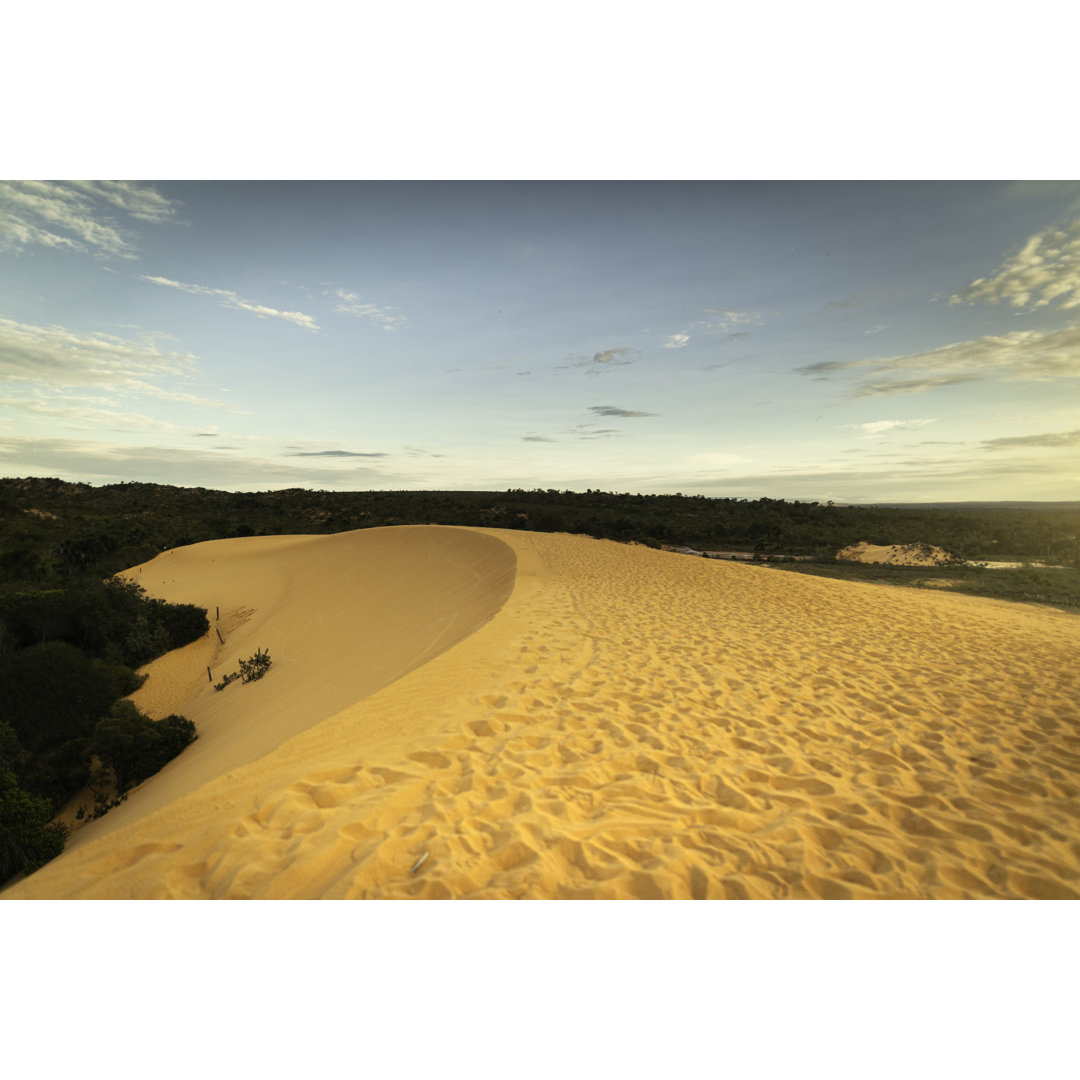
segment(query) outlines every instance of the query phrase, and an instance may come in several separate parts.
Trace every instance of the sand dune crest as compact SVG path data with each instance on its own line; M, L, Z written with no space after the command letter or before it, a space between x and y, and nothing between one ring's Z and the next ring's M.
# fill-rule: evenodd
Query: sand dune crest
M148 665L149 681L132 697L138 707L157 719L179 711L196 723L200 738L156 777L131 794L127 803L73 835L69 849L136 820L206 783L278 749L287 739L362 699L444 651L491 617L511 593L515 559L512 549L499 540L470 531L443 527L414 526L365 530L327 536L278 536L215 541L175 549L126 574L169 602L191 602L208 609L212 627L203 639ZM206 673L209 666L214 684L259 648L269 649L273 666L261 681L215 691Z

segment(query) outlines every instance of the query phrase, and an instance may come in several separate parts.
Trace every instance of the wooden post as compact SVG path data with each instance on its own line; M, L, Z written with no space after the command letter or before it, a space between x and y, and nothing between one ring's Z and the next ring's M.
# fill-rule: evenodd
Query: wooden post
M208 677L208 681L212 684L212 679L211 670L209 666L207 668Z
M215 631L221 643L224 644L223 640L221 636L220 631L215 628Z
M218 621L220 616L219 607L216 607L216 613L215 620Z

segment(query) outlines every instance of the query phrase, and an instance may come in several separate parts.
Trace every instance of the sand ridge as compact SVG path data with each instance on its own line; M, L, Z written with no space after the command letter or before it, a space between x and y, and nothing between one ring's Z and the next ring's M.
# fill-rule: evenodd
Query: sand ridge
M216 541L175 549L125 574L168 601L197 603L208 610L212 628L203 638L148 665L149 680L131 699L154 719L179 711L196 723L200 738L124 804L72 836L69 849L129 823L237 767L249 763L280 747L287 739L365 697L448 648L494 614L512 591L515 558L512 549L497 539L466 530L412 526L393 529L371 529L324 536L276 536ZM271 670L259 683L234 683L219 693L213 686L259 648L270 649Z
M440 654L256 759L66 854L5 894L10 897L643 898L1080 897L1080 619L1056 611L975 598L813 578L577 537L496 530L462 530L505 542L517 558L513 593L495 614Z

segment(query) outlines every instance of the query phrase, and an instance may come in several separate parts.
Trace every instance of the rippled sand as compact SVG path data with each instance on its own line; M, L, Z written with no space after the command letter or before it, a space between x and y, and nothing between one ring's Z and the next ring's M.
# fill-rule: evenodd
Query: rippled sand
M76 834L64 855L6 893L5 897L526 898L1080 898L1080 618L1053 610L953 595L822 579L572 536L430 526L371 530L328 537L228 540L176 550L133 572L157 596L221 606L224 646L213 635L155 663L139 701L156 715L179 710L197 721L201 739L119 808ZM266 646L275 662L263 681L214 694L205 673Z

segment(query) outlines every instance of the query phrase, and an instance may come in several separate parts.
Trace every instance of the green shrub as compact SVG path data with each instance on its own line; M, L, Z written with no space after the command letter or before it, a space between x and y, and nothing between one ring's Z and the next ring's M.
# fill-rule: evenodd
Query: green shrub
M37 755L26 768L21 782L25 788L34 794L48 799L55 811L59 809L73 794L90 782L90 769L88 751L89 738L82 737L69 740Z
M28 756L19 743L14 729L6 721L0 720L0 768L6 768L17 772L24 764Z
M254 655L247 660L240 661L240 673L242 681L246 683L258 680L265 674L271 663L269 652L259 649Z
M155 614L168 634L168 650L176 649L198 639L209 630L210 626L206 610L191 604L162 604Z
M215 684L215 690L220 691L224 689L231 683L239 679L246 683L255 681L263 676L271 664L269 652L260 648L251 658L239 661L239 671L227 674L220 683Z
M159 623L144 620L135 624L128 633L123 643L123 654L127 663L134 667L140 667L169 650L169 635L167 629Z
M76 648L63 642L55 641L26 648L0 657L0 713L13 729L22 747L32 755L79 737L91 735L94 723L107 711L116 696L115 691L119 677L114 667L97 664Z
M20 786L15 775L7 769L0 767L0 884L20 873L29 874L62 852L69 831L63 825L51 822L52 810L47 800L26 791Z
M115 778L117 790L121 794L158 771L197 737L194 724L182 716L172 715L157 723L142 714L130 701L124 700L115 703L104 718L98 722L87 749L112 771Z

